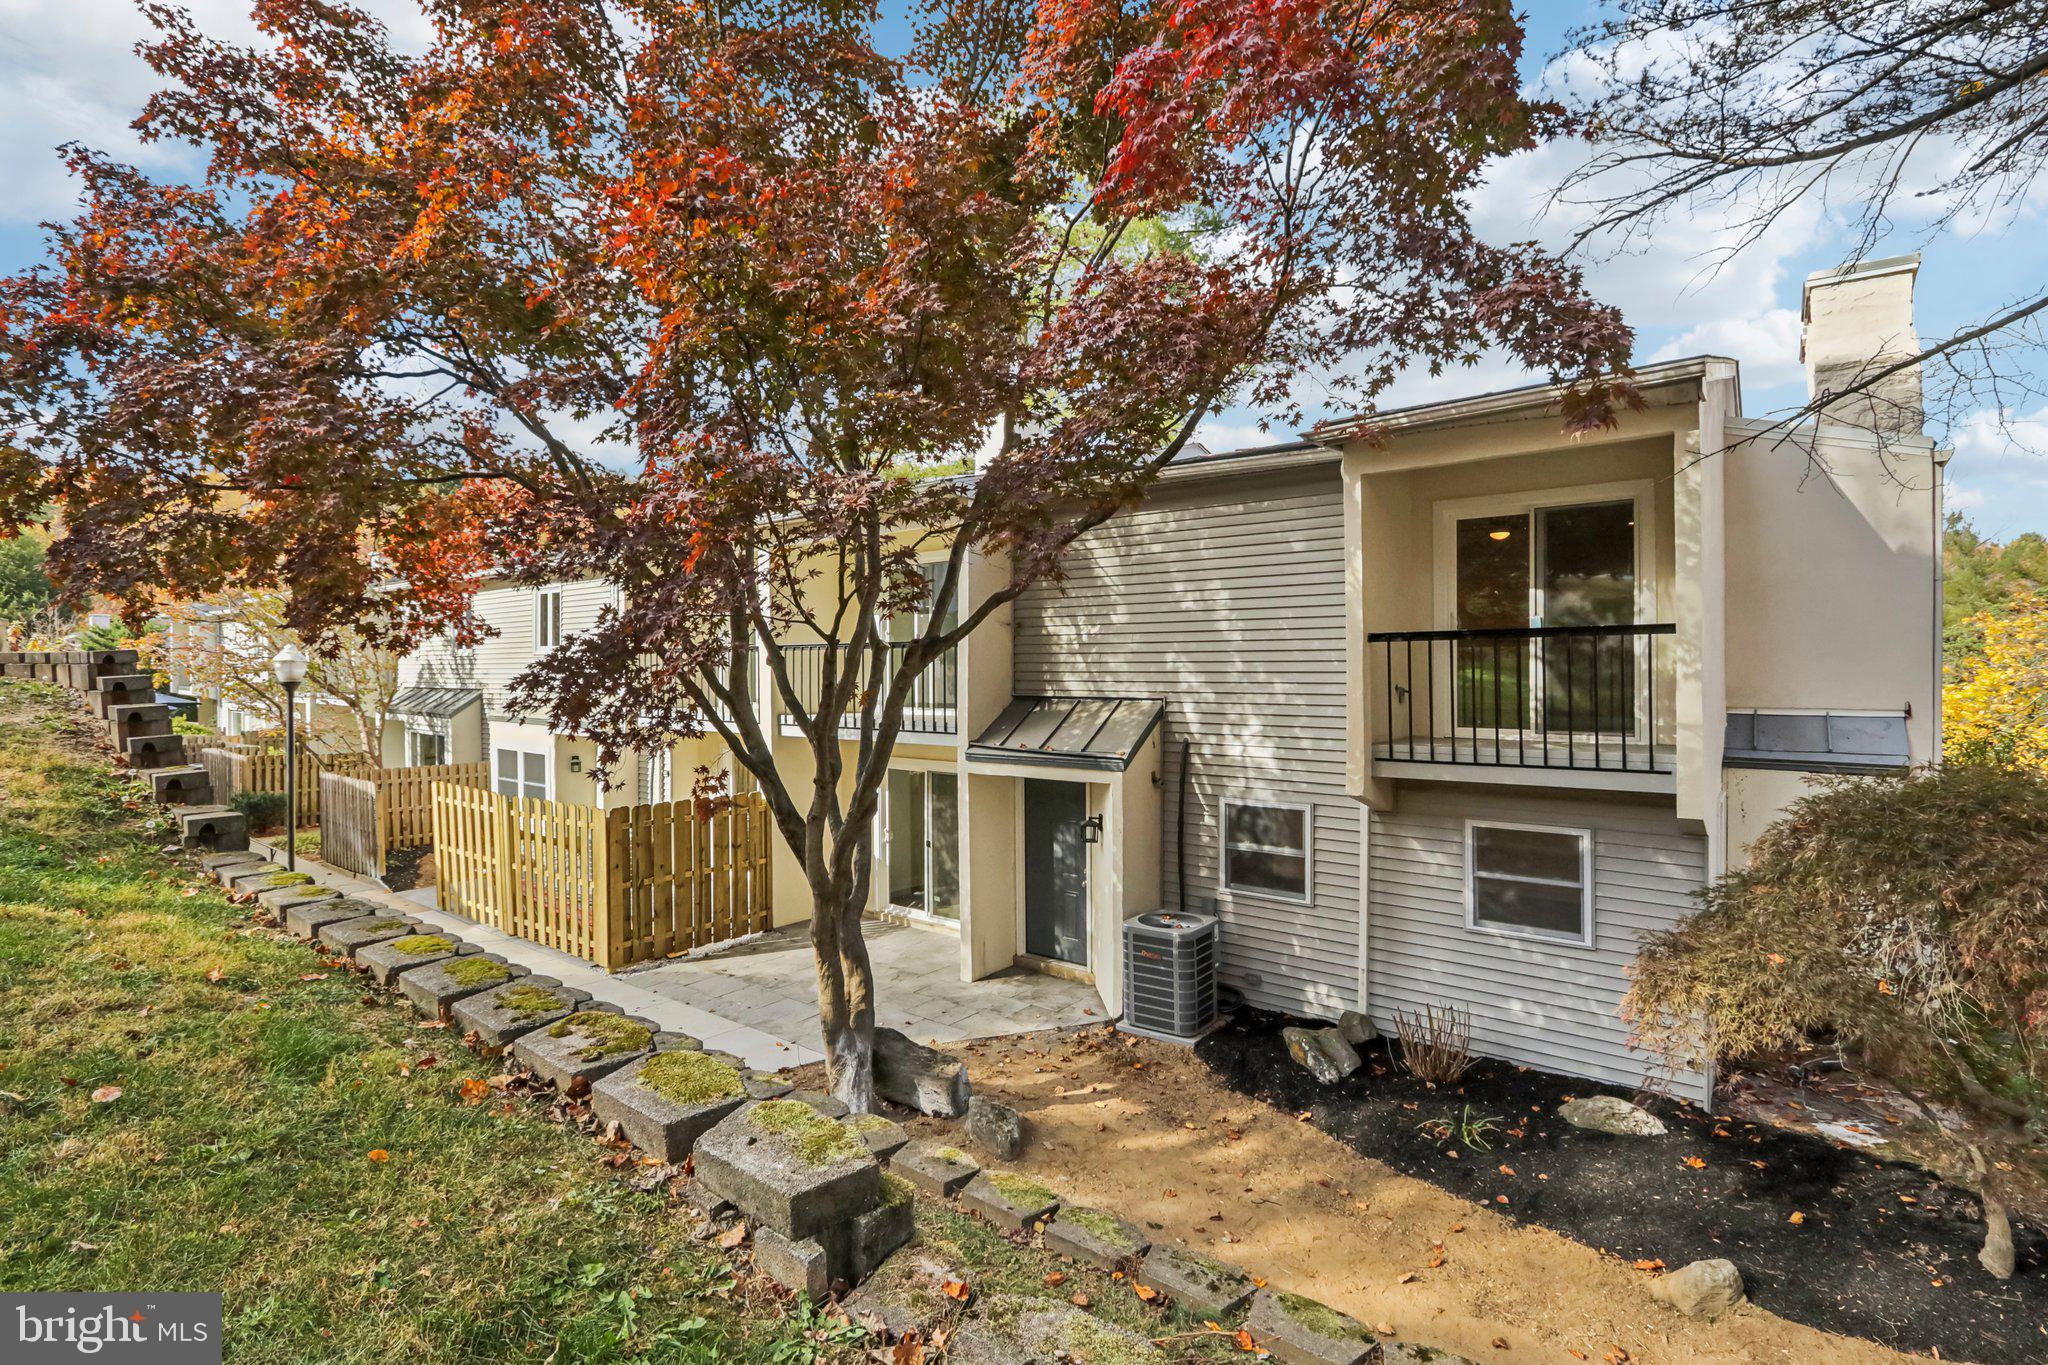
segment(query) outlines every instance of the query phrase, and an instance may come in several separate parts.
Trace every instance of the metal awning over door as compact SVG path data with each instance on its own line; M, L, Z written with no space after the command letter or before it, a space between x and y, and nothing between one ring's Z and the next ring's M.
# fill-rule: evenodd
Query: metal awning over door
M967 758L973 760L1124 771L1155 729L1163 712L1163 702L1153 698L1079 697L1021 697L1014 700L988 728L967 746Z

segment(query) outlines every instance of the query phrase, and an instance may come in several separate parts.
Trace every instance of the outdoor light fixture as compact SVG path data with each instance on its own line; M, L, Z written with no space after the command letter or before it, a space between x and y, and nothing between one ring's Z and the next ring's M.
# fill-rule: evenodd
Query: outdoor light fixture
M272 659L273 674L285 690L287 832L286 849L286 865L288 870L296 872L296 693L307 674L308 658L296 645L287 643Z
M1511 537L1512 531L1505 529L1499 529L1489 532L1489 538L1495 541L1504 541Z

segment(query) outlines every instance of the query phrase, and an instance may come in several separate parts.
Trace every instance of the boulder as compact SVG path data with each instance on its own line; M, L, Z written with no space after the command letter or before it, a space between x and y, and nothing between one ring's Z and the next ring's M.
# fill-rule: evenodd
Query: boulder
M848 1106L842 1101L822 1091L792 1088L784 1092L788 1098L802 1102L827 1118L845 1118L849 1112Z
M1136 1225L1107 1212L1086 1208L1064 1207L1044 1232L1044 1244L1047 1249L1106 1271L1126 1270L1131 1262L1149 1249L1150 1241Z
M1574 1127L1619 1136L1663 1136L1667 1130L1662 1121L1644 1109L1625 1100L1610 1095L1596 1095L1571 1099L1559 1107L1557 1115Z
M1378 1340L1360 1322L1319 1302L1305 1297L1261 1288L1254 1297L1245 1325L1259 1346L1287 1365L1367 1365L1380 1359Z
M970 1142L1000 1160L1011 1161L1020 1157L1024 1144L1025 1124L1021 1115L1014 1109L988 1097L970 1096L967 1107L966 1134Z
M1345 1010L1339 1016L1336 1027L1341 1037L1355 1049L1360 1048L1378 1039L1380 1035L1367 1016L1357 1011Z
M1745 1294L1744 1282L1737 1268L1730 1260L1716 1258L1696 1261L1650 1282L1652 1297L1691 1317L1715 1316L1743 1302Z
M813 1302L822 1304L829 1296L832 1280L829 1256L823 1244L815 1238L791 1239L766 1226L753 1230L753 1255L756 1268L769 1278L791 1292L808 1295Z
M1337 1028L1313 1029L1289 1026L1281 1031L1290 1059L1312 1074L1321 1084L1330 1085L1342 1080L1358 1070L1362 1063L1356 1051Z
M966 1111L970 1088L964 1063L918 1043L894 1028L879 1027L874 1030L873 1072L875 1091L882 1098L933 1117L958 1118Z
M1132 1277L1137 1283L1165 1295L1198 1318L1221 1319L1244 1305L1256 1290L1252 1280L1242 1270L1190 1249L1169 1245L1152 1245Z

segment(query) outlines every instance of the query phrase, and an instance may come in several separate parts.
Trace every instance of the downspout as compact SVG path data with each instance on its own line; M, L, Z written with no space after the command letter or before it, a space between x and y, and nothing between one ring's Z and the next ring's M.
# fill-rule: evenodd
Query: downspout
M1945 660L1945 477L1946 461L1937 448L1933 453L1933 609L1932 650L1933 654L1932 741L1930 763L1939 764L1943 751Z
M1185 821L1191 739L1184 737L1181 742L1181 750L1176 808L1176 869L1178 908L1181 914L1187 914L1186 850Z

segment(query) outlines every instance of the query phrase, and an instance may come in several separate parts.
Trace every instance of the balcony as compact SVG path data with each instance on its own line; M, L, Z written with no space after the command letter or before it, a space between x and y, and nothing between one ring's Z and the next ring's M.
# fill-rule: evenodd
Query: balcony
M1369 633L1367 666L1374 769L1381 775L1461 780L1506 780L1669 791L1674 765L1672 624L1630 624Z
M955 737L958 731L959 653L950 649L936 658L912 682L903 706L901 734ZM842 660L848 645L797 644L783 646L792 688L806 710L815 710L822 689L827 649L839 650ZM842 735L859 734L859 694L840 725ZM888 671L891 677L899 667L908 643L890 643ZM785 732L795 733L793 719L785 713L783 721Z

